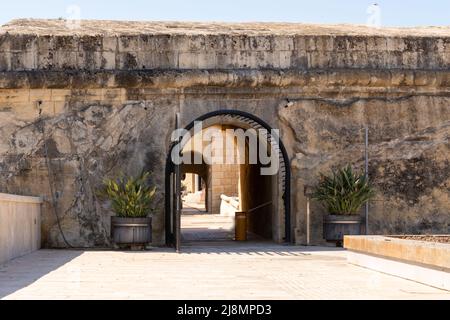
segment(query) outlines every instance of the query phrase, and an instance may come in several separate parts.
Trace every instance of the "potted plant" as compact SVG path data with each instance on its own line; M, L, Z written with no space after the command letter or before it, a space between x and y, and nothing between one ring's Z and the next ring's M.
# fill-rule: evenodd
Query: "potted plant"
M149 215L152 213L152 205L157 188L149 186L148 182L149 172L144 172L137 177L121 177L117 179L108 179L104 181L105 188L104 192L111 201L111 205L113 210L116 215L111 217L111 234L114 245L144 246L152 241L152 231L151 227L152 219Z
M350 165L335 171L329 176L321 175L320 182L314 191L313 197L321 202L328 209L328 215L324 217L324 238L328 241L336 241L338 244L342 242L344 235L356 235L360 234L361 225L362 219L359 213L362 206L374 196L374 191L368 182L364 174L354 173Z

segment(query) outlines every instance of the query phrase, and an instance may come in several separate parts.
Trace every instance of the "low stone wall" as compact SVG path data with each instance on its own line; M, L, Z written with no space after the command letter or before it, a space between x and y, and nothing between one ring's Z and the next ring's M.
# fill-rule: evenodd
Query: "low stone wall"
M446 290L450 290L450 244L424 241L399 239L391 237L377 236L344 236L344 246L348 251L348 262L357 265L382 272L429 285Z
M41 221L41 208L42 198L12 195L0 193L0 264L4 263L10 260L32 252L38 250L41 244L41 233L40 229Z

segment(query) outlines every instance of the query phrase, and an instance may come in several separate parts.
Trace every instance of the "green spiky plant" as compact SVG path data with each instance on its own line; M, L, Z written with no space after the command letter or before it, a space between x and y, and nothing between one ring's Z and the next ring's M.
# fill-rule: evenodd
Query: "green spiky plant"
M131 217L136 218L147 217L151 212L151 208L156 191L156 187L150 187L148 184L149 172L144 172L136 177L128 177L122 176L116 179L106 179L104 182L104 189L102 193L108 197L111 201L112 208L118 217Z
M313 197L321 202L328 210L329 214L336 215L351 215L358 214L358 212L365 203L374 197L374 190L369 184L364 174L354 173L350 165L344 167L332 172L330 176L321 175L321 179L320 182L314 191Z

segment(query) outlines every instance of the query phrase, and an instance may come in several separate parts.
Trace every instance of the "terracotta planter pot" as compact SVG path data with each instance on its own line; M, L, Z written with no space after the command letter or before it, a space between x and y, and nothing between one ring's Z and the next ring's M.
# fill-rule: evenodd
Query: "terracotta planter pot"
M112 239L115 244L144 245L150 243L152 239L152 217L140 218L129 218L117 217L113 216L115 217L111 217L111 231Z
M324 238L328 241L343 241L344 235L361 235L361 230L362 218L358 215L329 215L324 217Z

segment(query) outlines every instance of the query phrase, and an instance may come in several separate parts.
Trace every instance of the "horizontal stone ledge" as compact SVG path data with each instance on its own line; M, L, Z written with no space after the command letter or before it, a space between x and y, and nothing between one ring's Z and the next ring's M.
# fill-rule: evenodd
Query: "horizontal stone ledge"
M392 259L408 263L423 265L433 268L439 268L450 272L450 244L412 240L408 240L385 236L344 236L344 247L348 250L364 254L372 255L388 259Z
M246 70L242 69L228 70L185 70L153 69L149 70L107 71L87 71L79 70L57 71L28 71L0 72L0 89L71 89L116 88L173 88L177 89L197 87L287 87L291 86L342 87L354 86L359 87L383 87L387 88L404 87L429 87L450 88L450 70L433 70L377 69L316 69L304 70L258 69Z
M35 204L39 204L43 203L43 199L40 197L23 196L10 194L0 193L0 202L9 202L24 203Z

